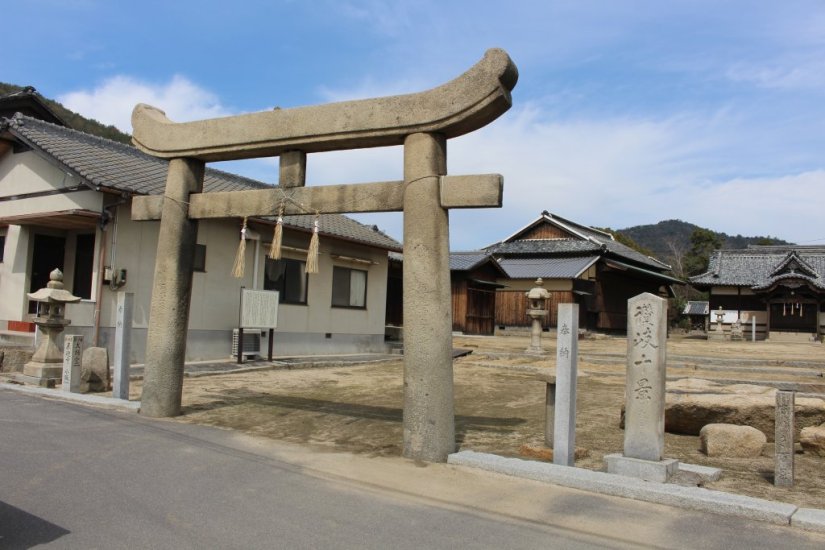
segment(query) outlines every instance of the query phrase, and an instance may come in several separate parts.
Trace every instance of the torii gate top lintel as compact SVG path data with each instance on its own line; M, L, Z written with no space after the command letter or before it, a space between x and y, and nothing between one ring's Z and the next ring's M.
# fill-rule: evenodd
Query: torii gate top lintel
M276 156L291 150L299 150L305 153L397 145L401 145L407 135L421 132L442 134L447 138L457 137L487 125L509 109L512 103L510 93L518 80L518 71L508 54L500 49L489 49L480 61L460 76L438 87L418 93L276 110L182 123L171 122L162 110L143 104L136 105L132 115L133 141L138 148L151 155L163 158L193 158L205 161L231 160L265 156Z

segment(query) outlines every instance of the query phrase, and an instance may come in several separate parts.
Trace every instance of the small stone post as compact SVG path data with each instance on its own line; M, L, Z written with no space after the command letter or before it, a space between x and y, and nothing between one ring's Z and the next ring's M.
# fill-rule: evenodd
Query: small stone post
M62 392L80 393L81 380L82 356L82 348L83 336L77 335L66 335L64 338L64 343L62 375Z
M751 318L751 328L752 342L756 342L756 317L754 314Z
M558 305L557 340L556 385L553 456L554 464L570 466L575 466L575 440L578 340L579 308L578 304L568 304Z
M774 485L779 486L792 486L794 482L794 444L795 424L794 419L795 395L794 391L777 390L776 395L775 420L775 464Z
M117 307L115 341L114 353L113 398L128 400L130 380L129 376L132 326L134 293L119 292L117 299Z
M667 317L667 300L649 293L644 293L628 300L627 360L625 433L623 455L606 455L609 472L632 476L652 481L665 481L678 470L678 461L671 459L663 459L664 449L664 437Z
M552 449L554 445L554 435L556 388L555 376L547 376L544 380L546 384L545 422L545 444L547 447Z

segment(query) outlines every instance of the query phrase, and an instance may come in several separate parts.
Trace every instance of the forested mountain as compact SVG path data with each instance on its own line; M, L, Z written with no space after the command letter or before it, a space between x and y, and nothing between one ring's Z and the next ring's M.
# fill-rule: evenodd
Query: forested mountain
M65 121L68 126L76 130L123 143L131 144L131 136L122 132L115 127L110 125L105 125L95 120L88 119L66 108L62 104L42 96L39 96L48 106L52 111ZM25 87L0 82L0 96L23 91Z
M628 237L640 246L651 251L654 256L665 261L679 251L684 252L691 248L691 236L695 231L704 229L720 239L723 249L744 248L751 244L793 244L782 240L768 236L758 236L750 237L739 235L732 236L727 234L705 229L693 224L679 220L665 220L656 224L635 226L618 230L618 232Z

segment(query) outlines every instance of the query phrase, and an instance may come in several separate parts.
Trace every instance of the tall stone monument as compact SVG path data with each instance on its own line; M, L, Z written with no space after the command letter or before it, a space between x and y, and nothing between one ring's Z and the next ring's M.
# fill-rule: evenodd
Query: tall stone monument
M625 418L624 449L623 455L614 454L605 456L608 466L608 472L631 476L653 481L665 481L678 470L678 461L671 459L663 459L664 452L665 392L666 371L667 303L665 299L649 293L644 293L628 300L627 358L625 404L626 409Z
M429 461L443 461L455 450L449 264L449 208L501 207L502 185L501 175L447 176L447 140L476 130L492 122L511 107L511 92L518 78L517 69L505 51L492 48L481 61L459 77L439 87L421 93L253 113L224 118L182 123L171 122L161 110L138 104L133 113L133 141L143 152L170 160L164 197L135 197L131 217L136 220L161 220L149 325L141 414L158 417L178 415L180 410L193 261L198 219L307 214L400 211L404 213L404 260L403 272L405 335L404 378L404 456ZM306 187L306 161L309 153L394 145L404 146L404 181ZM259 157L280 156L279 186L270 190L203 193L204 162Z
M553 460L556 465L575 466L575 441L578 347L579 305L566 303L558 305L557 340L556 384L555 408L553 438Z

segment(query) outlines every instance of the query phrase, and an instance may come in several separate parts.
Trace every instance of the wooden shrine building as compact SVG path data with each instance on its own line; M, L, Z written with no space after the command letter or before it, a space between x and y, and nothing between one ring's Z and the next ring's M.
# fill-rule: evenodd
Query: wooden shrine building
M730 325L738 320L748 329L755 320L757 339L796 341L808 341L821 340L825 327L825 246L760 246L752 245L745 249L715 251L711 256L707 272L689 279L695 288L710 291L709 306L712 325L716 320L715 313L721 308L724 313L723 326L726 331L730 331Z
M621 332L627 329L627 299L647 291L665 297L672 295L670 285L684 283L668 274L670 266L656 259L640 253L618 242L608 233L576 223L545 211L536 219L509 237L476 253L491 257L504 273L495 280L500 286L495 293L495 327L501 334L510 329L529 326L525 293L534 286L537 278L541 277L552 298L548 301L549 314L545 321L545 328L555 327L558 303L580 303L580 323L583 329ZM460 323L454 319L454 329L468 332L467 327L459 328ZM454 286L453 303L460 299L455 295L461 291ZM454 278L458 270L453 269Z

